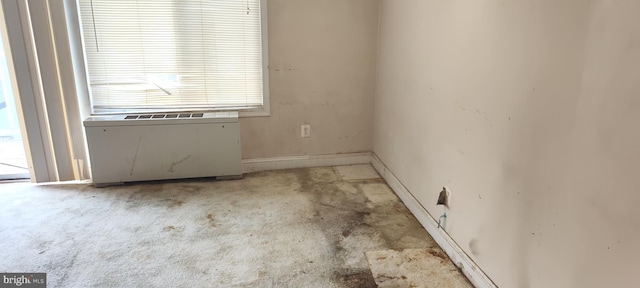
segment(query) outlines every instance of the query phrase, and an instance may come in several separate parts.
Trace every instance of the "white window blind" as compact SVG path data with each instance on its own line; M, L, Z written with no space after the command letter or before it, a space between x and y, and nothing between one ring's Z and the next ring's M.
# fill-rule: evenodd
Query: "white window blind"
M260 0L79 0L85 51L94 111L123 110L166 109L202 109L239 107L255 107L263 105L262 61Z

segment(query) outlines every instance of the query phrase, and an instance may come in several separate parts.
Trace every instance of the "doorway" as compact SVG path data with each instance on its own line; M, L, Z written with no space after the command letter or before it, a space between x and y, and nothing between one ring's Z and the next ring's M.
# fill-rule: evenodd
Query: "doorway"
M5 50L7 43L3 43L6 37L0 37L0 180L19 179L29 179L29 171L22 137L10 75L11 71L8 66L7 57ZM3 34L6 29L1 29Z

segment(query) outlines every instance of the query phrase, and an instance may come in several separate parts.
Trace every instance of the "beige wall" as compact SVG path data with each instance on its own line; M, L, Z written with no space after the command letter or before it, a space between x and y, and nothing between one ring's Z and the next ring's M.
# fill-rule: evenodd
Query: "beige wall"
M279 157L297 155L316 155L368 151L372 151L373 113L373 97L375 85L375 77L378 5L378 0L268 0L268 26L271 117L241 118L241 137L243 158ZM313 133L310 138L300 138L300 128L301 124L311 124Z
M449 186L452 196L446 230L454 239L500 287L635 287L640 257L640 218L636 212L640 203L640 125L640 5L639 1L467 1L383 0L381 4L378 75L374 114L374 152L435 217L443 212L435 203L442 186Z

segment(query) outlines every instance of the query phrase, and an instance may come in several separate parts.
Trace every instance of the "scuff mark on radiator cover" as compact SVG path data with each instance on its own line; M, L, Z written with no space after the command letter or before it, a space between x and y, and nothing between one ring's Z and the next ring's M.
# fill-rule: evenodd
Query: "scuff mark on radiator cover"
M128 175L132 176L133 175L133 171L135 166L137 157L139 150L140 145L142 141L142 137L141 135L137 144L136 151L133 158L132 165L130 170L130 174Z
M187 160L191 157L191 154L182 159L178 161L172 162L172 163L169 169L168 168L168 172L174 172L174 167Z

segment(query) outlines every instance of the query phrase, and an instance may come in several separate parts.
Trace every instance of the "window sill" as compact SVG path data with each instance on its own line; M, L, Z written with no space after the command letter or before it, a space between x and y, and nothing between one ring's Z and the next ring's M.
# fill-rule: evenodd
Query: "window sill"
M240 110L239 113L239 118L261 117L269 117L270 115L270 110L268 106L264 107L264 106L258 109L246 110Z
M182 110L162 109L137 110L131 109L113 110L109 111L103 110L96 113L95 110L90 116L120 115L127 114L144 114L165 113L198 112L209 112L232 111L238 111L238 118L263 117L270 117L270 111L269 106L263 106L259 108L247 109L222 109L218 110L214 109L210 110L204 109L189 110L189 109Z

